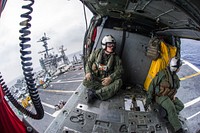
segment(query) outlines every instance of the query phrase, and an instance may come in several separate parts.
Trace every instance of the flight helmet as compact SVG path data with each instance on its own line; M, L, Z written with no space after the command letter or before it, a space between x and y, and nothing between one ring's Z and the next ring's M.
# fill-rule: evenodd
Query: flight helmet
M171 59L170 64L170 71L175 72L179 69L182 64L182 62L179 58L175 57Z
M103 37L102 42L102 47L105 51L107 47L108 42L109 43L111 43L115 46L113 46L115 50L115 48L116 42L114 37L111 35L107 35Z

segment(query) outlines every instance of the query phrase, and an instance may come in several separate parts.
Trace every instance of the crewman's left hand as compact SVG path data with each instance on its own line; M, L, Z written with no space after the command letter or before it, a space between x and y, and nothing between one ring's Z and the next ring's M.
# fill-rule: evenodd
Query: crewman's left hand
M148 110L149 105L153 103L152 102L151 99L147 98L146 103L144 106L145 110Z
M172 100L174 102L175 101L177 97L174 96Z
M110 76L107 77L102 79L102 85L105 86L109 85L111 83L112 79L111 80Z

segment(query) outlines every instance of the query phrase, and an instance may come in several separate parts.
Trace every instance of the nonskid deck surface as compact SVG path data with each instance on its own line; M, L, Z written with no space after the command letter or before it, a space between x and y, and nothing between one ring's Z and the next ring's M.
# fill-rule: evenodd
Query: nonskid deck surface
M185 106L185 108L181 111L181 115L187 119L189 130L191 133L195 133L200 132L200 89L200 71L199 69L188 62L186 61L184 61L183 66L182 66L180 71L178 74L181 81L180 83L180 87L178 91L177 96L181 99Z
M40 132L44 132L53 120L57 117L61 110L56 111L54 105L58 104L59 100L68 101L71 96L76 92L76 90L83 80L84 74L83 70L79 70L80 66L76 66L73 70L60 75L50 83L49 87L45 89L39 89L39 92L45 112L45 115L43 119L38 121L27 118L27 119L30 123L36 130ZM200 81L200 70L191 64L186 61L184 61L184 63L179 73L178 74L180 78L181 82L181 86L177 94L177 95L183 102L185 106L184 110L180 114L187 119L189 130L191 133L195 133L199 131L200 129L200 101L200 91L198 90ZM81 101L83 102L82 106L86 109L86 101ZM77 105L78 108L82 105ZM94 112L95 108L93 108ZM65 126L65 123L61 123L64 124Z
M44 118L41 120L34 120L28 117L26 117L26 119L29 123L31 125L40 133L43 133L49 125L54 119L58 114L60 111L60 109L56 110L55 107L55 105L59 103L59 101L63 100L66 103L71 96L76 90L81 83L83 79L84 74L83 72L82 65L78 65L74 67L69 69L68 71L61 74L54 78L47 88L46 89L40 88L38 90L42 103L45 113Z

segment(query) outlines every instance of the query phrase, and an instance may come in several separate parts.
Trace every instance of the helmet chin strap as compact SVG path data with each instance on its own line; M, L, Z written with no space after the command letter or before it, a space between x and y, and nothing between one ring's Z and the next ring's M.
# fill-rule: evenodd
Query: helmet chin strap
M106 54L110 54L114 53L114 51L112 52L108 52L106 49L105 52Z
M107 54L111 54L115 53L115 46L113 47L112 52L107 51L107 44L104 50Z
M176 73L178 69L177 67L173 68L169 67L171 68L169 68L172 73ZM172 69L173 69L173 70L172 71Z

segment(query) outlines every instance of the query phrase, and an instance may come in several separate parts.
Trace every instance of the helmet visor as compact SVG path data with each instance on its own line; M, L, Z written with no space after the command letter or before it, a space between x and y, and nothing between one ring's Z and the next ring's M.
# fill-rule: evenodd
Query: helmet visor
M111 42L108 42L107 45L107 47L114 47L115 43Z

